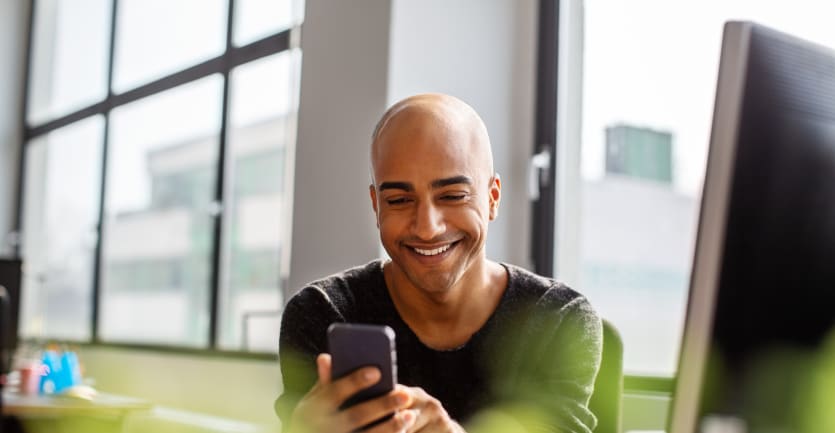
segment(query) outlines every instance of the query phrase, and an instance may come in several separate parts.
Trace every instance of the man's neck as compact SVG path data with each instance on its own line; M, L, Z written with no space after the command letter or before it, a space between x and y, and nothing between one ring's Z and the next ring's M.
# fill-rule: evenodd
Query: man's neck
M508 277L505 268L497 263L484 259L479 266L472 267L451 287L442 291L432 291L416 287L394 263L387 263L384 269L386 284L391 297L401 317L423 343L432 348L441 350L458 347L466 343L486 322L496 309L507 286Z

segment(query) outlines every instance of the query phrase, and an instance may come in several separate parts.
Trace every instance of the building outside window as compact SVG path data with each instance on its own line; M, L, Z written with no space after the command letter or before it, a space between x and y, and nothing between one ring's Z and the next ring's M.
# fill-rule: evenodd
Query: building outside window
M625 371L629 376L672 377L676 371L687 296L703 178L711 124L723 23L727 20L752 20L835 48L835 35L826 6L813 0L791 3L739 0L690 3L649 0L628 1L590 0L583 2L561 2L582 10L571 14L581 35L571 47L582 52L581 79L574 82L583 88L580 115L566 114L581 132L576 140L566 140L559 145L577 147L581 153L578 183L572 191L578 203L579 232L577 245L556 243L557 254L567 254L578 258L574 269L557 269L555 274L573 276L571 283L587 295L602 315L616 324L625 342Z
M277 330L288 261L293 162L301 57L296 41L304 7L300 0L189 0L173 2L158 0L34 0L33 6L25 133L20 252L24 262L21 332L23 338L272 353L278 351Z

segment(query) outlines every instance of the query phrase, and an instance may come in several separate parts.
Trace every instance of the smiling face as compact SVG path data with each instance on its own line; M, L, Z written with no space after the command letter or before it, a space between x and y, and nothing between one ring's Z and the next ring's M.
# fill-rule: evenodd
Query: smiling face
M500 193L499 177L493 175L489 141L483 123L469 106L454 98L438 95L423 95L408 99L389 110L376 134L372 149L373 182L370 192L382 243L392 260L390 267L396 283L404 282L432 296L442 296L462 281L484 271L486 261L484 247L489 221L496 217Z

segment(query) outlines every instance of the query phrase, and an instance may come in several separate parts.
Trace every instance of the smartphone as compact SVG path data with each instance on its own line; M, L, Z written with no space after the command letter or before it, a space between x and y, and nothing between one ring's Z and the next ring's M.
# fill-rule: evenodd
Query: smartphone
M395 332L387 326L345 323L333 323L328 329L328 345L332 360L332 379L336 380L349 374L362 367L371 366L377 367L381 373L381 380L370 387L362 390L347 399L339 408L343 409L364 401L386 394L392 391L397 380L396 361Z

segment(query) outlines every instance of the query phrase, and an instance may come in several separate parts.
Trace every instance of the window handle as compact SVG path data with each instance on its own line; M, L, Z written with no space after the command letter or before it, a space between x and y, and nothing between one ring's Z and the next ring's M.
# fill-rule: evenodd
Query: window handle
M551 159L551 154L549 149L546 148L541 151L530 158L528 168L528 188L529 198L533 201L539 200L541 188L549 185Z
M217 218L222 214L223 210L223 206L221 202L217 201L211 201L206 207L206 211L210 217Z

